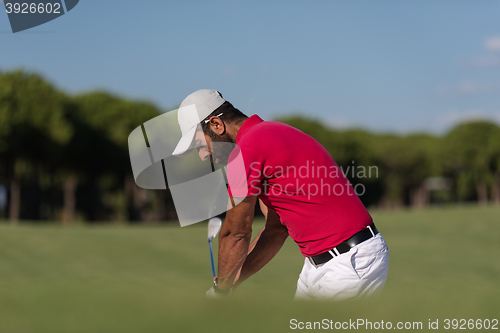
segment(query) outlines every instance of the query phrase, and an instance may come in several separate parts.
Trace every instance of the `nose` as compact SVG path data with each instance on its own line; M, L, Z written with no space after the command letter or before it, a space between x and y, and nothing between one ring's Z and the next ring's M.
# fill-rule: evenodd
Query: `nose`
M198 153L201 160L203 161L207 160L209 156L209 152L207 148L208 147L198 147Z

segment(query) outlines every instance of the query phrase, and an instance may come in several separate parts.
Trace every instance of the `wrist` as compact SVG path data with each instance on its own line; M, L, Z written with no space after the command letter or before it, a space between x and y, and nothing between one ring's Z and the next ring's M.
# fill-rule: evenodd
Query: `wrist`
M219 277L215 278L213 287L215 292L220 295L229 295L231 292L233 287L231 284L230 288L224 289L220 288L218 282L218 278Z

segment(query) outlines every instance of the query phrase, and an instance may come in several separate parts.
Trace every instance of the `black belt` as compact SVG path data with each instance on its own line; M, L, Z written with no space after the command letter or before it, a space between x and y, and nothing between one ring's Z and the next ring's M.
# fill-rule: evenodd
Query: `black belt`
M320 254L312 257L308 257L311 263L316 266L327 262L333 258L339 255L347 252L353 247L371 238L375 235L379 233L373 222L370 226L362 230L351 237L330 250Z

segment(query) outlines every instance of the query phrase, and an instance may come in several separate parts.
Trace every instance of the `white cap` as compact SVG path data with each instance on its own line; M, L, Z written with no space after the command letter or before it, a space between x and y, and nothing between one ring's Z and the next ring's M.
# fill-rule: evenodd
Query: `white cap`
M184 99L181 104L178 111L178 122L181 130L182 136L172 154L172 155L177 156L185 154L191 147L195 137L198 124L218 108L225 102L221 95L218 91L209 89L201 89L191 94Z

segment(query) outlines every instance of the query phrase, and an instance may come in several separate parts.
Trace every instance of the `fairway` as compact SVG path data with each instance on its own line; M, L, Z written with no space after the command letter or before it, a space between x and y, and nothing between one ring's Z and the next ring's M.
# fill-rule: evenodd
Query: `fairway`
M303 260L297 246L289 239L280 253L263 270L243 284L230 299L218 301L205 299L205 292L211 287L211 272L206 223L182 228L175 224L168 226L101 226L17 225L0 224L0 333L52 333L203 332L289 332L291 318L306 323L326 319L340 322L361 319L373 322L423 322L423 331L427 331L428 322L439 320L439 331L443 331L444 319L500 319L500 230L499 225L500 207L465 207L435 208L419 211L371 212L376 224L390 247L390 269L386 286L381 296L363 301L333 302L292 302L294 291ZM259 221L254 228L255 233L264 225Z

